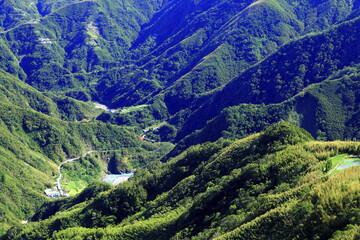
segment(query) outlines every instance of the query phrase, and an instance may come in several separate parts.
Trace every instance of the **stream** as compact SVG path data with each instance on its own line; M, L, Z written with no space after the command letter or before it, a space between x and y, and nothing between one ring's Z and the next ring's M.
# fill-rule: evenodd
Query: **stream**
M95 152L102 152L117 151L115 150L104 150L102 151L89 151L80 157L72 158L73 159L68 159L62 162L58 167L58 172L59 176L56 180L55 185L53 189L48 189L44 190L45 193L48 197L53 198L57 198L70 196L68 194L64 192L64 190L61 185L61 180L63 176L61 170L64 164L78 160L82 157L84 157L89 154ZM122 182L126 181L135 173L128 173L124 174L112 174L104 175L102 179L102 181L107 182L115 186Z
M360 159L355 159L351 160L345 160L342 165L340 165L337 169L337 170L341 170L354 166L360 166Z
M124 174L111 174L105 175L102 179L102 181L109 183L115 186L122 182L126 181L135 173L128 173Z

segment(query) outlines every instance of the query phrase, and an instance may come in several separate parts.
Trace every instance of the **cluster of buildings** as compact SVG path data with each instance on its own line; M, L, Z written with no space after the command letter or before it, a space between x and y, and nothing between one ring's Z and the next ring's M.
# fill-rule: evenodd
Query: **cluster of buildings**
M41 38L37 41L39 41L39 44L53 44L52 40L51 40L48 38Z
M139 135L139 137L141 140L154 143L155 141L152 139L147 138L145 134L141 134L143 135Z
M51 198L56 198L67 197L69 196L69 192L67 191L62 190L64 189L59 188L58 184L56 183L54 183L54 188L50 189L48 189L44 190L44 191L46 195L47 196Z

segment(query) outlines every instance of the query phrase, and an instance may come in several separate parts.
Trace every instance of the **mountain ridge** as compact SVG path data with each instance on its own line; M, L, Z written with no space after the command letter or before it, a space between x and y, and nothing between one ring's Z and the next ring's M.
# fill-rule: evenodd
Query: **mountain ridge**
M269 0L235 2L230 0L108 0L84 1L62 0L0 0L0 77L0 239L105 239L109 238L140 239L340 239L345 236L355 240L358 236L357 210L358 167L339 171L338 166L359 156L360 111L358 41L360 31L359 0L303 0L299 1ZM84 191L75 196L57 200L47 200L42 190L52 187L58 165L67 157L78 157L89 150L112 149L117 151L106 153L95 153L63 166L64 183L76 192L87 186ZM115 187L96 182L102 173L128 172L138 170L130 181ZM105 105L102 110L95 108L94 101ZM355 140L349 141L320 142L320 140ZM19 224L30 217L31 222L23 225Z
M203 106L196 106L198 112L197 116L195 111L194 116L189 118L188 125L193 127L198 124L193 123L199 120L204 121L204 116L209 115L205 120L209 120L218 114L220 109L222 109L226 106L233 106L241 103L266 104L277 103L287 99L286 93L290 98L295 93L301 91L309 84L323 81L325 79L338 69L345 68L356 62L356 46L343 42L339 43L341 36L336 32L343 31L343 38L350 32L356 37L356 31L350 31L350 27L353 30L359 24L359 18L356 19L338 26L333 29L321 34L306 36L281 48L278 52L254 66L248 70L218 91L209 95L208 100ZM324 56L318 56L317 49L326 47L332 49L333 53L328 51ZM311 71L318 71L317 78L313 79ZM304 52L302 46L310 47L312 52L308 51ZM272 62L276 64L270 69L277 69L274 71L269 69ZM318 69L316 64L322 64L321 69ZM294 70L295 66L299 66L299 70ZM331 42L336 38L337 43ZM298 56L294 59L290 56ZM270 75L264 72L268 70ZM303 59L311 64L308 65ZM301 84L297 88L296 84ZM256 98L261 96L261 100ZM320 37L322 40L315 39ZM351 43L355 44L356 40ZM333 70L327 66L331 66ZM293 93L289 92L293 89ZM322 60L326 58L325 62ZM201 113L201 109L204 109Z
M344 236L344 229L354 229L352 236L356 236L356 227L350 219L341 217L343 213L356 217L356 213L346 209L344 204L358 190L357 177L358 167L345 170L330 177L325 176L329 169L322 167L334 156L344 153L357 154L360 148L358 142L315 142L309 133L285 122L279 122L260 134L256 134L240 140L231 141L225 140L193 146L177 156L164 163L157 162L135 174L133 179L128 182L110 190L106 189L90 200L86 198L79 203L80 197L56 202L44 205L38 214L37 221L7 233L2 239L17 239L23 236L27 239L46 238L50 239L83 238L101 238L146 239L150 237L154 239L179 239L189 237L197 239L207 239L215 236L221 239L276 239L281 237L285 239L313 237L328 238L337 235ZM58 204L57 208L64 209L56 215L46 215L54 204ZM324 202L339 202L339 212L335 211ZM338 186L347 182L347 192L340 195ZM91 185L86 191L98 191L102 186ZM271 230L274 226L273 221L280 223L275 225L276 231ZM350 201L351 206L356 206L356 202ZM325 193L330 187L331 193ZM317 221L316 228L312 226Z

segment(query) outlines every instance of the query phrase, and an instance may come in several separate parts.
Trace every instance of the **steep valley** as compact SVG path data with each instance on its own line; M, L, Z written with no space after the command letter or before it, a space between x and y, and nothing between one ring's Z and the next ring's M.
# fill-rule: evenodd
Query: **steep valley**
M359 173L360 137L360 46L360 1L354 0L137 0L0 0L0 239L265 239L360 239ZM47 198L43 190L54 187L60 164L62 171L61 185L71 192L70 197L55 199ZM115 186L99 181L104 173L135 172L128 181ZM356 164L348 169L343 166L353 160ZM78 159L65 163L65 159Z

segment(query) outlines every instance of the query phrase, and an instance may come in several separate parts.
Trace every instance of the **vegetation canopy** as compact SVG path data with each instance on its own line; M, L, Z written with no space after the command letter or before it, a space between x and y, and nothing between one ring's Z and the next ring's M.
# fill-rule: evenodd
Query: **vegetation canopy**
M360 81L359 63L360 18L359 1L349 0L125 0L0 0L0 239L273 239L359 239L359 223ZM109 176L134 173L129 180L115 186L100 181Z

